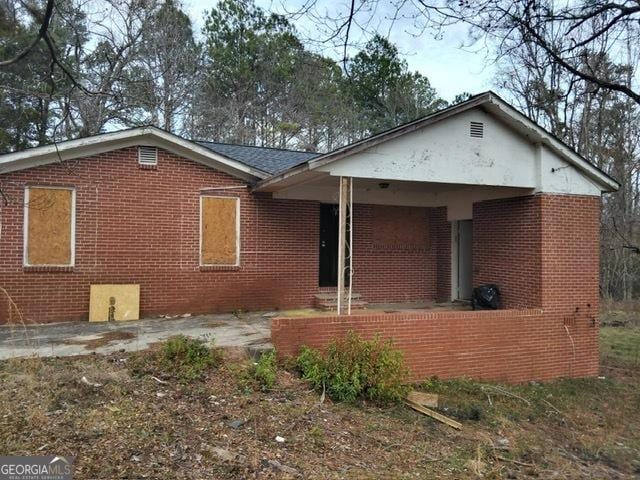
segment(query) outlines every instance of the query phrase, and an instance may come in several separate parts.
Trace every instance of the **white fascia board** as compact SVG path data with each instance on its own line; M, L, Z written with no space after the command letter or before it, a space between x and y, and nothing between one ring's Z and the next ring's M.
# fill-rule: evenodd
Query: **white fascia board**
M35 147L24 151L0 155L0 174L31 168L67 160L91 156L121 148L142 145L154 146L165 149L173 153L248 181L267 178L269 174L218 154L197 144L170 133L154 127L141 127L132 129L102 134L40 147Z

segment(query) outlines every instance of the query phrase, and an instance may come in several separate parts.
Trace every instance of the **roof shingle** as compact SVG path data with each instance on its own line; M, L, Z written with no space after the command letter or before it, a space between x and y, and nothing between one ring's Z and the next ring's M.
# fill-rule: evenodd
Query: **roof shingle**
M202 141L196 141L194 142L208 149L226 157L243 163L250 166L271 174L275 174L307 161L319 155L318 153L263 147L241 145Z

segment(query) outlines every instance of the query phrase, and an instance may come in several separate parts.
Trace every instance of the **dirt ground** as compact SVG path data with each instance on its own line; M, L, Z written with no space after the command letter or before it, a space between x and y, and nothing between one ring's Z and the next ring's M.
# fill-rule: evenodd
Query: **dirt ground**
M444 382L432 379L418 388L441 395L440 411L464 424L460 432L400 405L383 408L368 404L344 405L321 398L293 373L280 368L275 388L264 393L250 374L250 361L229 350L220 366L210 368L202 379L182 383L169 371L143 375L131 368L151 353L117 353L70 358L16 359L0 362L0 453L13 455L48 454L75 456L75 479L119 479L342 478L548 478L640 478L640 332L639 328L604 327L602 378L513 386L504 386L461 380Z

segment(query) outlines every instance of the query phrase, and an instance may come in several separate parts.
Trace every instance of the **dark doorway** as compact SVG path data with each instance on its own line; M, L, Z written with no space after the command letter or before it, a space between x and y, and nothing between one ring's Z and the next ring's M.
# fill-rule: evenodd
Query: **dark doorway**
M337 286L338 239L338 206L329 204L320 204L320 239L319 262L319 287L333 287Z
M339 222L338 205L330 204L320 204L320 231L319 254L319 287L336 287L338 278L338 226ZM349 285L349 276L346 274L345 287ZM345 260L345 266L348 266L348 259L349 249L347 249L347 257ZM347 218L347 238L349 235L349 223Z

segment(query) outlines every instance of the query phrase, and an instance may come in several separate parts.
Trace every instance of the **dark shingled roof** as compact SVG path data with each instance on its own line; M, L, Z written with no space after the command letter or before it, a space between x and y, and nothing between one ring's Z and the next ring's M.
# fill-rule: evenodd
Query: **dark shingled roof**
M275 174L282 171L307 161L321 154L318 153L272 148L230 144L204 141L195 141L195 143L224 156L271 174Z

